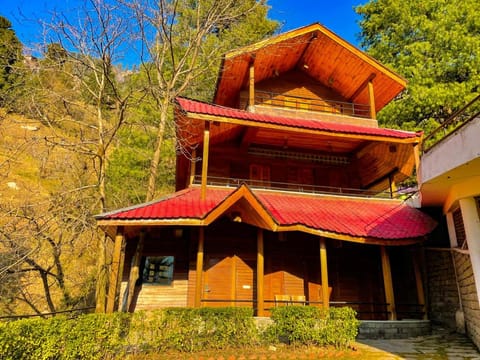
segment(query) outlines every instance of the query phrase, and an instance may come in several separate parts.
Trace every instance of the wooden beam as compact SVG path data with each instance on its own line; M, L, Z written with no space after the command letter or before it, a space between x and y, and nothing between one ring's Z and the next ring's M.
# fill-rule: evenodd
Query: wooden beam
M257 284L257 316L261 317L265 315L264 310L264 237L263 230L259 228L257 231L257 280L256 278Z
M124 252L124 231L123 227L118 227L117 232L115 238L111 269L110 273L110 277L106 309L106 313L113 313L115 308L115 304L117 299L117 289L120 275L120 261L122 257L122 249Z
M321 275L322 295L321 293L322 299L322 304L325 309L329 309L329 296L328 273L327 259L326 244L326 240L322 237L320 240L320 261Z
M421 306L421 310L423 313L423 319L426 320L428 318L426 305L425 294L423 284L421 268L419 263L418 254L418 250L412 250L412 259L414 268L416 285L417 293L417 301Z
M385 300L388 305L387 306L388 316L389 320L396 320L397 318L396 314L396 310L391 272L391 269L389 257L386 247L382 245L380 246L381 254L381 259L383 276L384 284L385 296Z
M254 83L255 85L255 78L254 63L253 60L250 64L249 69L249 91L248 110L253 112L254 111L255 101L255 89Z
M192 152L190 162L190 170L189 185L192 185L194 182L195 177L196 161L196 149L193 149Z
M376 111L375 100L373 83L374 82L370 81L368 83L368 95L370 111L370 116L372 119L376 119Z
M355 98L360 95L360 93L366 89L368 85L376 76L376 74L375 73L371 73L368 77L357 89L349 98L348 101L350 102L354 102Z
M210 128L210 122L206 121L205 124L204 134L203 149L202 169L201 182L201 200L205 200L206 196L207 179L208 169L209 146Z
M197 251L196 268L196 275L195 294L194 307L201 307L201 299L203 291L202 283L204 252L204 248L205 232L203 227L200 227L199 230L198 247Z
M139 239L136 248L132 261L132 265L131 268L127 287L126 292L127 290L127 298L125 306L122 310L127 312L131 310L130 309L135 289L135 285L140 275L139 271L143 249L145 235L145 231L141 231L139 235Z

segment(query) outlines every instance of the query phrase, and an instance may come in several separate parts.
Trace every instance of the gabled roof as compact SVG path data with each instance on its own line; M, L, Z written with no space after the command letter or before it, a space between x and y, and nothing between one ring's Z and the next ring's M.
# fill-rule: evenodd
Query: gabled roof
M361 90L369 80L373 81L375 91L376 111L380 110L406 87L406 80L351 44L341 38L322 25L316 23L284 33L249 46L244 47L228 52L224 56L219 74L214 100L216 104L233 107L240 91L247 87L249 68L252 63L255 70L255 83L296 69L303 72L320 83L336 92L349 102L368 104L368 98L367 91Z
M224 123L249 126L274 128L280 130L303 130L320 134L343 134L347 136L360 136L365 140L369 139L376 140L392 140L396 139L401 142L411 142L420 141L420 133L391 129L370 127L298 118L291 118L262 114L210 104L202 102L179 97L176 101L180 110L192 118L214 121L220 124ZM201 140L203 128L197 126L196 128L188 127L188 123L183 125L180 131L184 131L191 137L198 133L197 136Z
M98 215L97 220L100 226L118 225L129 226L193 225L206 226L234 208L244 222L274 231L301 231L340 240L378 244L397 245L418 242L436 226L435 222L420 211L410 207L399 200L372 199L345 197L341 196L286 193L262 190L252 190L244 184L238 188L208 188L206 200L200 200L200 188L192 187L165 198L149 203L104 214Z

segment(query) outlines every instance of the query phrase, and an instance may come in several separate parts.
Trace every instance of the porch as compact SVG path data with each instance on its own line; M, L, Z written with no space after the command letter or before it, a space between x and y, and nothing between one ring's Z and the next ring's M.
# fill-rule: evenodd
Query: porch
M223 217L216 221L207 228L178 227L148 228L135 235L127 230L127 240L119 303L114 308L125 311L147 310L175 306L244 306L254 308L256 316L269 316L272 307L297 305L330 307L349 306L356 310L360 320L424 319L426 315L423 296L423 288L416 246L398 247L358 244L323 238L299 232L279 233L264 230ZM139 279L132 287L132 278L139 272ZM324 303L324 284L328 283L326 299ZM129 291L133 291L129 302ZM164 259L170 259L170 265Z

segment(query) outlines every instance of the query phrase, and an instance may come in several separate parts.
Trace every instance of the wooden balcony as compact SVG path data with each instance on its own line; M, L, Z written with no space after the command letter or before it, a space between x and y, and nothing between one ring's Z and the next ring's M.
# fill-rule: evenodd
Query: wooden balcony
M261 180L232 178L208 176L207 181L207 186L219 187L237 187L243 184L245 184L254 189L260 189L313 194L324 194L339 195L357 197L381 198L388 199L402 198L409 195L408 192L402 190L398 191L380 191L329 186L324 186L308 184L303 184L279 182ZM201 175L196 175L193 180L193 184L201 184Z
M333 114L337 122L339 118L340 114L346 122L354 124L360 123L365 126L377 127L377 122L371 118L370 106L367 104L361 104L328 99L312 98L281 94L262 90L256 90L254 97L255 112L260 112L273 115L303 117L308 116L315 119L324 120L330 120ZM240 94L240 108L244 109L248 109L248 92L245 91Z

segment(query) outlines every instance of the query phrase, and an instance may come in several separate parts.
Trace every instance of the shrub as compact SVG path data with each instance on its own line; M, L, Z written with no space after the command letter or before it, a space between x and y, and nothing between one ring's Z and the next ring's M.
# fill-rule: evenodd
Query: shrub
M323 346L328 345L332 345L338 348L343 348L348 346L355 338L358 332L358 327L359 323L355 316L355 311L349 307L333 308L326 310L320 308L307 306L286 306L272 309L272 319L274 323L268 331L267 336L278 341L287 342L293 344L316 345Z
M42 360L57 359L84 359L88 360L118 358L130 353L141 353L174 350L186 352L208 349L218 349L255 343L258 337L253 317L253 310L245 308L174 308L150 312L129 314L122 313L82 315L74 319L59 317L48 319L26 319L9 322L0 322L0 359L38 359Z

